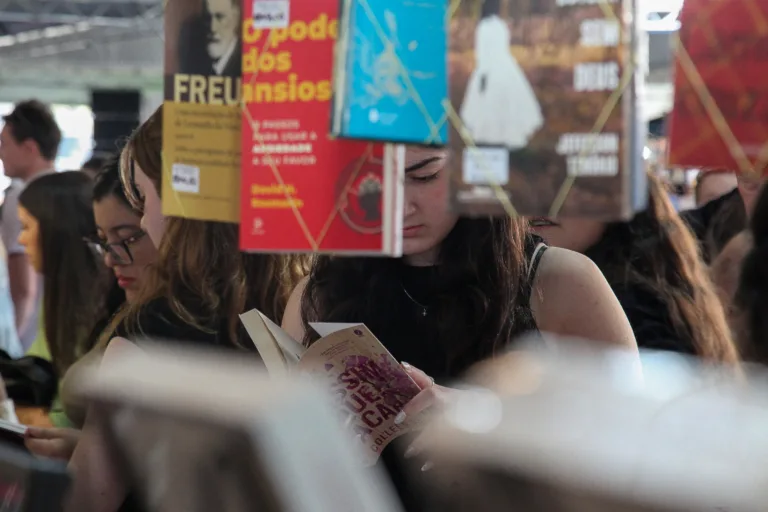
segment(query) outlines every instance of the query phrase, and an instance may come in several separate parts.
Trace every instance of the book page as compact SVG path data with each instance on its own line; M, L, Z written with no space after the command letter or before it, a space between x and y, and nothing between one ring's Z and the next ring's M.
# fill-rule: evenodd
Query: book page
M256 309L240 315L240 319L262 358L270 374L286 373L288 367L294 367L297 363L305 349L280 327Z
M363 445L364 462L367 466L374 464L385 447L393 440L416 426L420 418L407 418L401 425L394 425L395 417L410 400L421 390L405 371L400 364L364 325L356 325L335 332L319 340L309 347L299 363L299 368L323 380L337 397L340 410Z
M309 324L312 329L322 338L334 333L338 331L357 326L362 325L358 323L326 323L310 322Z
M14 434L22 437L26 434L27 426L21 424L15 423L0 419L0 430Z

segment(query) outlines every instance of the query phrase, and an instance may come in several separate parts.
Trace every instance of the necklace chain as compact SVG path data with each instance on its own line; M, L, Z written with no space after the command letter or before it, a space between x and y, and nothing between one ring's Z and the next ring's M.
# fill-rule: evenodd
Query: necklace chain
M424 305L412 297L410 293L407 290L404 285L403 286L401 282L401 287L403 291L407 297L411 301L416 305L422 309L422 316L427 316L428 308L428 307Z

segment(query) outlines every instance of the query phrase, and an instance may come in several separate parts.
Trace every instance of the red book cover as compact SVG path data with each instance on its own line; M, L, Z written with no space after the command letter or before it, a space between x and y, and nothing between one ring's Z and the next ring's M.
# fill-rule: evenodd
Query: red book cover
M334 46L338 31L339 0L266 1L255 0L244 4L243 67L243 100L245 104L242 123L241 249L245 251L282 252L321 252L400 255L401 240L403 147L398 146L332 139L328 137L332 102L332 77Z
M755 169L763 170L768 160L768 50L768 0L686 0L681 15L680 43L675 72L675 97L670 123L669 163L676 166L726 168L743 172Z

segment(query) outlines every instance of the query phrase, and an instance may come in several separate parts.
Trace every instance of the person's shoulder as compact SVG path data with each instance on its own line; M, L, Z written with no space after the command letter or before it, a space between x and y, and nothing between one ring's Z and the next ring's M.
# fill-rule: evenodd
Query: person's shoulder
M6 206L11 205L15 208L18 203L18 199L23 189L23 183L17 180L12 180L12 181L8 188L6 188L4 195L4 205ZM16 212L12 213L17 216Z
M540 330L562 335L594 340L635 347L634 337L628 321L617 299L599 268L587 256L565 249L550 247L543 254L534 280L531 304L535 318Z
M602 289L607 286L603 274L592 260L580 253L556 247L547 247L545 252L541 256L533 283L534 289L545 295L551 297L550 302L567 300L575 294L598 289Z
M548 247L542 255L536 277L538 282L542 284L546 283L553 286L561 286L595 278L602 278L602 274L592 260L580 253L556 247Z

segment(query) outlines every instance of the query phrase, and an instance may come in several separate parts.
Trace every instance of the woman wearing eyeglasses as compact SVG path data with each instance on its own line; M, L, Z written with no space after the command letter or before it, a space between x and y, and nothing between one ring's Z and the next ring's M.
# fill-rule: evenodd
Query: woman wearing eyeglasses
M84 239L94 252L103 258L104 262L114 273L113 285L107 295L105 312L93 328L88 344L94 347L113 316L126 301L130 303L135 300L142 284L147 267L156 259L157 251L149 238L140 226L141 217L131 207L123 191L119 175L119 161L115 156L96 177L93 186L93 213L95 220L96 234ZM41 429L32 428L27 431L26 446L35 454L52 458L69 459L79 436L79 430L67 428ZM66 376L62 379L61 393L62 403L68 419L75 427L82 427L85 415L85 408L70 391L69 381ZM85 364L102 353L99 347L95 347L87 354L74 365Z
M140 226L141 216L132 209L123 191L119 175L119 164L116 160L108 165L96 178L93 193L95 218L97 230L97 237L93 246L103 254L106 265L114 272L118 285L124 292L128 302L134 301L140 288L147 266L154 262L158 252L152 242Z

